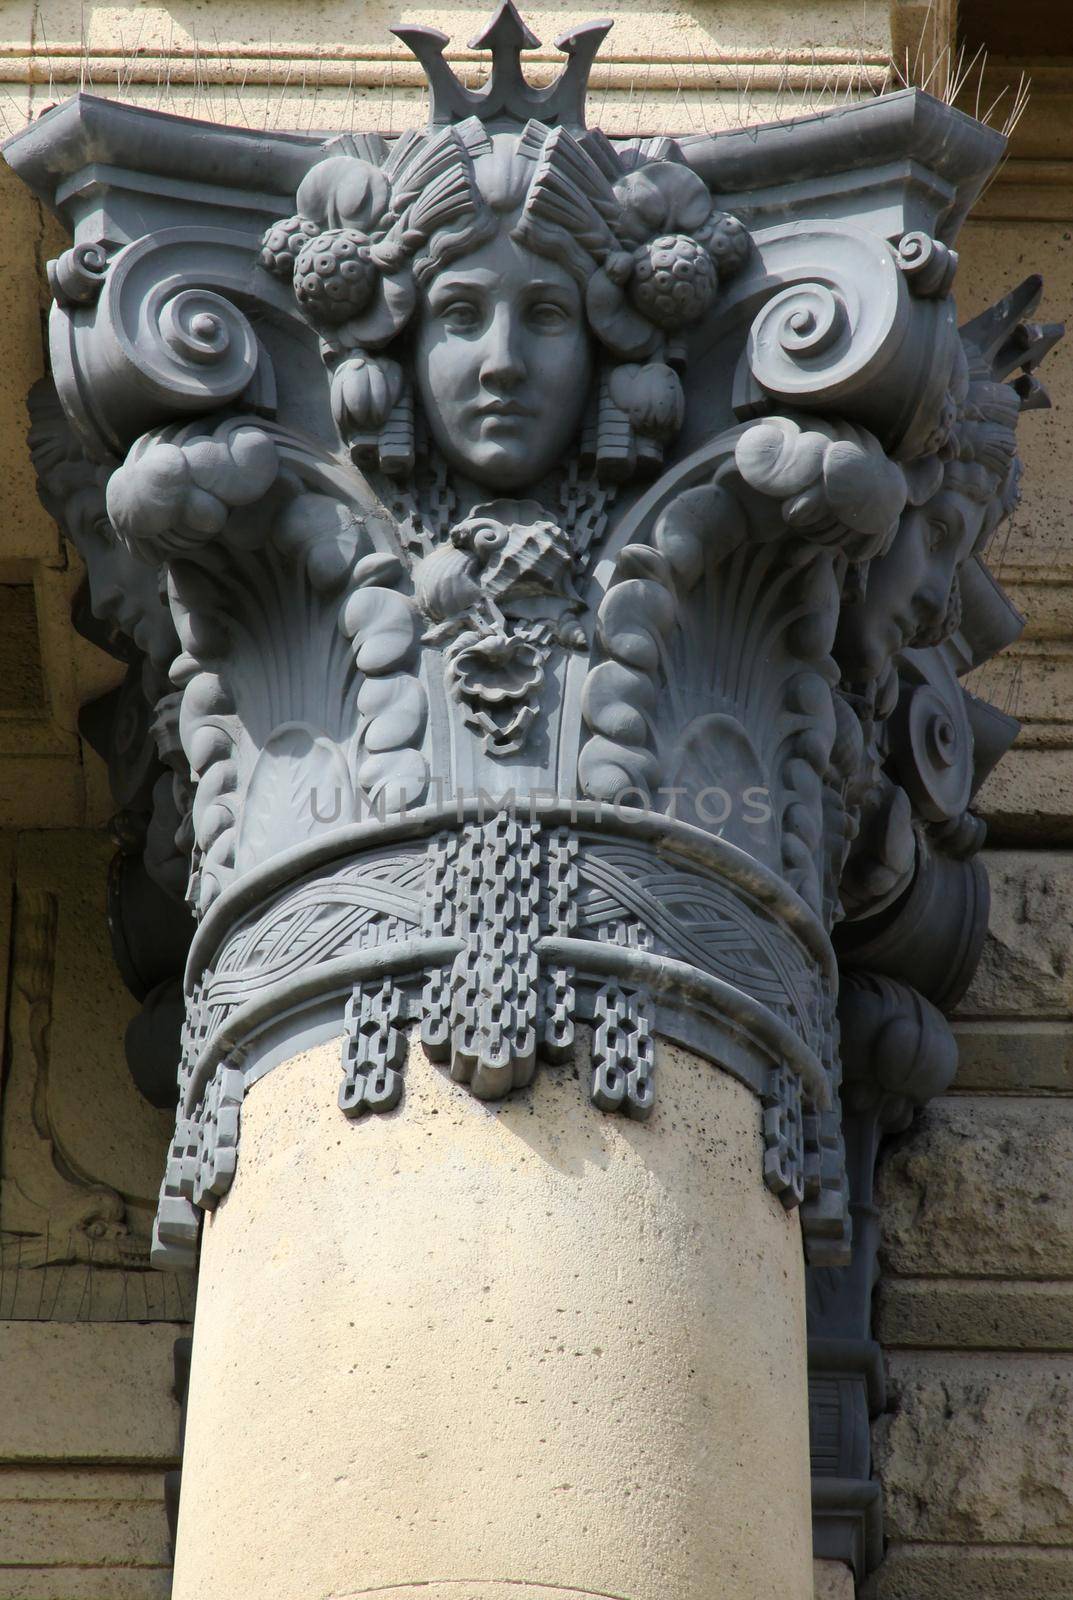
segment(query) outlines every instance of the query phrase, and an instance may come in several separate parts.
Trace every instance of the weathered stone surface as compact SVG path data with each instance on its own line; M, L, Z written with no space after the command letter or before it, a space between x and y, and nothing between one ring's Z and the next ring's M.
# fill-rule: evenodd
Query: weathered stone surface
M1002 1280L979 1281L887 1278L879 1285L875 1315L876 1336L885 1348L907 1347L1073 1351L1073 1285L1066 1282L1042 1283Z
M952 1545L892 1545L880 1570L863 1590L861 1600L1044 1600L1067 1600L1073 1593L1073 1553L1067 1550L993 1547L981 1550Z
M903 1277L951 1275L1046 1278L1073 1275L1073 1194L1068 1178L1073 1166L1073 1103L1068 1100L958 1095L930 1103L911 1133L881 1159L878 1190L887 1264Z
M194 1316L195 1282L193 1275L153 1272L141 1267L127 1269L85 1261L62 1260L50 1265L40 1265L40 1239L31 1237L7 1245L0 1271L0 1320L47 1320L52 1323L187 1322ZM48 1233L59 1257L67 1254L71 1236L60 1229Z
M816 1560L814 1564L814 1600L854 1600L855 1590L852 1569L841 1562Z
M3 341L4 360L0 365L0 463L5 489L5 518L0 559L37 560L57 567L62 561L61 543L34 491L31 468L24 441L27 424L26 395L32 382L41 374L43 357L38 318L41 289L39 264L31 242L38 229L39 208L10 171L0 171L0 261L8 307L19 303L23 314L7 317Z
M967 679L968 687L1000 706L1017 705L1016 714L1024 725L1021 736L1025 748L1051 743L1057 735L1068 744L1070 711L1073 704L1073 661L1068 648L1068 635L1057 640L1053 635L1058 620L1053 609L1041 622L1049 637L1024 637ZM1069 602L1069 589L1058 585L1048 593L1052 605L1066 612ZM1022 612L1036 600L1036 586L1021 588Z
M406 1106L386 1119L337 1124L333 1076L338 1047L320 1046L261 1078L244 1104L246 1150L234 1188L213 1214L203 1246L175 1580L175 1600L302 1600L384 1587L391 1600L510 1600L617 1594L636 1600L805 1600L812 1583L799 1224L754 1179L749 1144L757 1139L755 1109L744 1086L672 1046L656 1046L661 1093L648 1123L576 1115L576 1084L569 1071L539 1074L523 1095L490 1109L431 1063L416 1042L408 1056ZM263 1463L287 1464L286 1515L263 1491ZM539 1219L519 1256L510 1243L523 1218ZM417 1579L470 1577L427 1592Z
M163 1502L163 1479L160 1471L106 1466L70 1466L65 1465L24 1467L0 1466L0 1502L23 1501L90 1501L131 1502L159 1504Z
M55 1566L30 1568L0 1567L0 1582L5 1600L168 1600L171 1587L171 1567L133 1569Z
M959 1022L954 1030L958 1042L959 1062L955 1087L962 1090L1072 1092L1073 1088L1073 1027L1066 1021L1044 1021L979 1019Z
M167 1147L169 1118L139 1095L125 1064L123 1034L136 1006L125 991L109 945L106 900L107 870L113 847L105 834L39 831L19 835L16 866L17 899L12 970L13 986L2 1146L3 1184L0 1220L7 1231L32 1235L77 1232L82 1203L93 1189L108 1188L125 1200L124 1228L129 1236L146 1235L160 1163ZM6 1284L0 1292L0 1316L24 1315ZM130 1303L152 1315L155 1302L134 1291ZM82 1183L64 1181L61 1172L78 1173ZM92 1259L106 1261L102 1242Z
M57 1466L26 1468L0 1468L0 1594L20 1600L157 1600L167 1594L170 1560L161 1471Z
M1066 748L1038 748L1018 746L1013 748L984 783L976 799L976 808L987 823L994 844L1044 846L1073 845L1073 816L1070 812L1069 795L1073 786L1073 750Z
M26 1501L3 1505L0 1520L0 1571L4 1564L28 1566L59 1565L157 1567L169 1565L168 1533L163 1504L80 1500L68 1503Z
M1073 1357L904 1354L893 1354L888 1361L891 1411L872 1430L877 1468L884 1487L887 1530L891 1538L944 1542L1073 1545Z
M841 45L854 52L889 49L889 23L883 7L864 16L855 0L805 0L793 9L763 0L731 0L714 11L669 0L657 0L651 7L623 9L621 16L622 53L635 54L640 61L659 60L690 45L702 58L704 49L800 48ZM206 37L192 16L175 16L164 4L145 4L141 51L201 48L205 73L213 59L245 46L308 51L328 61L344 56L338 42L346 41L346 56L382 51L388 28L401 12L394 0L370 0L356 13L346 0L311 0L311 4L281 10L268 40L264 8L252 0L234 0L221 10L220 26ZM87 44L91 50L129 49L122 7L99 8L83 16L78 0L50 0L50 46ZM526 8L526 21L547 41L575 19L576 8L560 0L545 0ZM435 25L457 38L473 30L475 16L484 16L480 7L448 0L435 6ZM31 5L20 0L4 8L0 42L29 45L36 13Z
M345 0L306 0L300 5L265 8L252 0L232 0L217 8L218 24L199 27L197 14L159 4L83 8L78 0L48 0L48 75L40 77L41 41L37 7L20 0L4 5L0 26L10 86L6 125L13 132L24 109L34 112L79 90L81 72L100 94L116 93L116 59L123 59L122 98L182 114L265 127L399 130L421 115L420 80L395 51L386 64L382 48L387 28L407 11L393 0L371 0L356 9ZM651 6L606 8L616 15L616 59L596 79L603 126L629 132L657 127L683 133L800 113L890 81L889 52L903 58L883 7L862 8L859 0L801 0L792 8L765 0L736 0L716 8L658 0ZM547 46L578 15L565 0L525 8L527 20ZM437 3L432 20L458 43L471 37L483 7ZM31 39L35 40L36 89L17 81L30 73ZM909 25L915 55L922 29Z
M66 1324L0 1322L0 1460L13 1463L76 1460L173 1464L178 1454L178 1408L172 1395L174 1342L183 1326L174 1324Z
M1070 928L1073 923L1073 853L1052 851L1044 852L994 851L986 855L993 893L990 924L980 964L971 986L958 1010L961 1016L1067 1017L1073 1014L1073 967Z

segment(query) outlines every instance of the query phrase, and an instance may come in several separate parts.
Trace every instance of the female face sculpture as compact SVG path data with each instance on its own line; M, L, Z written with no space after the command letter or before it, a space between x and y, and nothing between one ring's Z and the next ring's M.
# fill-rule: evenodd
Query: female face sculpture
M931 642L939 635L950 607L958 568L970 556L982 529L986 506L962 493L943 488L922 506L907 509L890 550L871 564L865 597L860 603L844 608L840 622L836 651L845 676L855 681L878 678L892 657L909 646Z
M416 333L415 374L422 407L436 444L451 466L480 484L505 492L535 484L567 453L580 427L592 379L593 357L581 286L564 267L514 241L505 220L493 238L442 268L423 288Z
M179 649L171 617L161 593L159 571L130 555L117 541L104 510L103 494L97 488L75 497L69 509L66 526L87 568L92 615L128 636L157 666L168 667Z

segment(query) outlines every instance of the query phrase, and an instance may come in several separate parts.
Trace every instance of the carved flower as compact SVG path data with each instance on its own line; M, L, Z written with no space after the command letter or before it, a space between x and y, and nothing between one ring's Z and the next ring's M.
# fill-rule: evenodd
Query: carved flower
M480 635L472 631L461 636L450 650L449 676L457 683L460 692L468 698L497 702L523 699L538 689L544 677L540 652L531 643L503 630Z
M634 170L614 185L614 193L623 210L617 229L622 240L636 248L658 234L680 233L695 235L708 223L712 208L712 200L706 184L691 168L675 163L663 161L649 163Z
M298 212L316 225L315 232L337 229L356 229L366 234L373 232L383 219L391 200L391 185L383 169L357 157L332 155L314 166L302 181L297 191L296 204Z

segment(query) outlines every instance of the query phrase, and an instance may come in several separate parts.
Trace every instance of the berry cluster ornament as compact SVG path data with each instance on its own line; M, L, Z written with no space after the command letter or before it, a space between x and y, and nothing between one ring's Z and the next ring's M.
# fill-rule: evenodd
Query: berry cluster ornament
M266 232L258 259L261 265L275 276L285 281L292 281L296 260L310 240L316 237L320 230L312 220L301 215L296 215L273 224Z
M697 238L703 244L714 264L721 280L731 277L744 265L751 247L748 231L740 219L732 214L714 210L707 224L698 231Z
M342 323L363 311L369 303L377 285L377 270L369 259L367 237L355 230L343 228L320 233L306 243L295 261L293 279L295 296L303 310L312 317L327 323Z
M708 310L714 299L717 286L717 271L707 250L693 238L685 234L661 235L635 251L629 296L636 309L657 326L668 331L677 329L697 320Z

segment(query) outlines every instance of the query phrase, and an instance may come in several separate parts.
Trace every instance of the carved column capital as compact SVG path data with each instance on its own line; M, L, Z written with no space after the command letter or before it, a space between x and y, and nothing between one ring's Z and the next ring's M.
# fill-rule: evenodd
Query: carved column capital
M185 978L187 1017L175 1141L162 1196L158 1258L184 1260L236 1167L243 1090L290 1050L343 1032L340 1109L352 1117L400 1103L406 1027L478 1097L497 1098L568 1056L578 1022L593 1029L588 1096L597 1107L644 1119L654 1100L653 1037L683 1042L755 1090L764 1137L763 1179L788 1207L801 1206L813 1261L844 1260L848 1247L835 953L912 982L937 949L937 916L968 970L986 913L969 804L997 738L957 678L1003 638L1002 600L963 585L1016 494L1015 422L1041 395L1031 375L1058 332L1026 322L1039 295L1034 281L959 333L952 296L957 221L999 152L994 135L916 92L757 136L712 192L725 141L611 140L584 124L584 80L600 29L571 35L564 77L552 91L528 88L517 59L527 34L503 12L486 37L495 69L485 92L457 86L426 30L399 31L433 76L433 121L388 144L375 135L279 141L218 128L205 135L218 159L200 169L175 120L83 99L48 115L6 149L9 162L61 209L75 243L51 269L53 378L77 448L59 454L93 479L99 537L133 598L162 581L175 642L159 741L189 863L187 897L198 923ZM89 547L55 457L39 448L42 483L81 549ZM779 174L787 140L807 181Z

